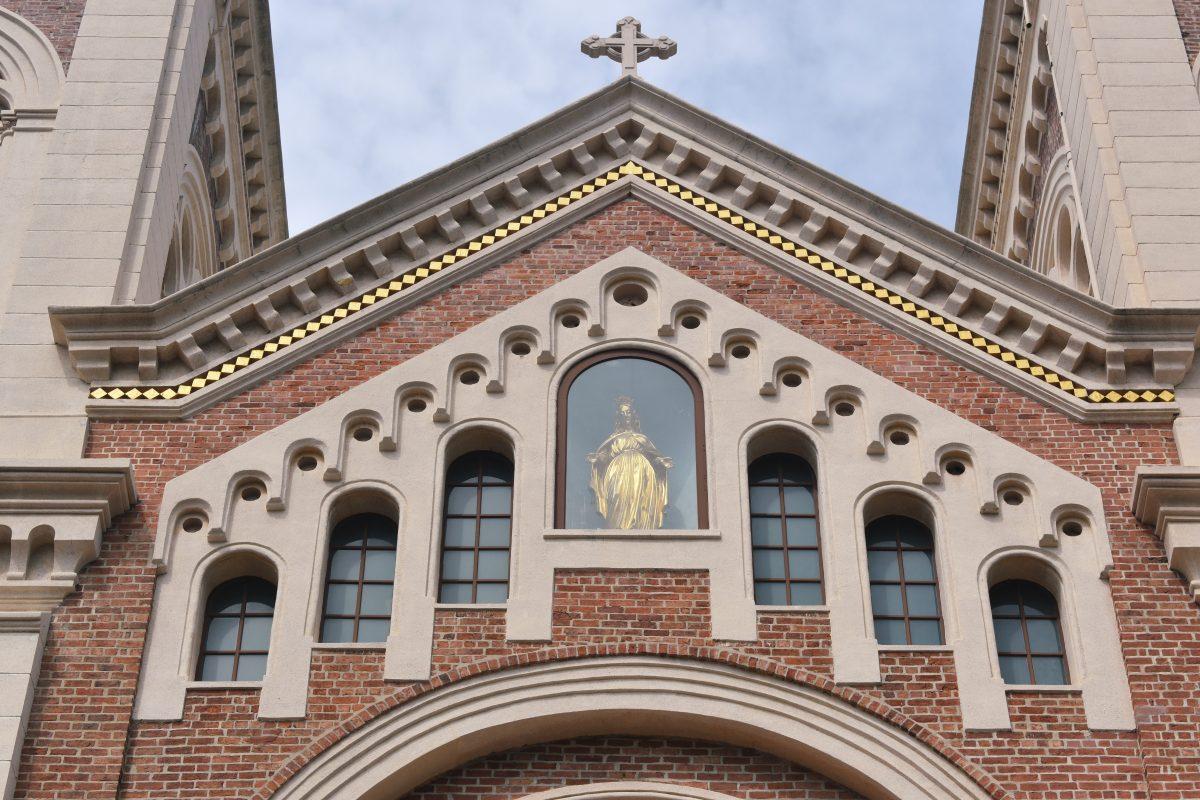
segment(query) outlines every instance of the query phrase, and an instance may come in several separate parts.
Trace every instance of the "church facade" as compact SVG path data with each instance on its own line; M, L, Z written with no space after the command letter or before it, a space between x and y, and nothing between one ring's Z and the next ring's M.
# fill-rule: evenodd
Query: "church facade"
M619 80L502 140L294 237L287 230L267 0L0 0L0 798L498 799L1179 800L1200 796L1200 401L1194 361L1200 318L1200 7L1194 0L986 0L955 231L944 230L639 79L637 62L677 50L629 17L582 51L621 62Z

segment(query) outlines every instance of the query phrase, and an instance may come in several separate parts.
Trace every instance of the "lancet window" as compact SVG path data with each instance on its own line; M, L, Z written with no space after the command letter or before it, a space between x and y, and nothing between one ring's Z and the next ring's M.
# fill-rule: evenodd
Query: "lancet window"
M447 470L443 522L439 601L445 603L502 603L507 600L509 583L514 470L512 461L500 454L488 451L474 451L456 459Z
M1060 685L1068 683L1067 663L1057 600L1050 591L1036 583L1023 580L1007 580L992 587L990 591L991 610L1001 673L1006 684L1037 684Z
M934 556L934 544L932 532L921 522L905 516L892 515L878 518L868 524L866 528L868 568L875 635L880 645L931 645L944 643Z
M222 583L211 592L206 605L204 628L196 675L200 681L259 681L265 676L276 597L276 587L267 580L252 576L243 576Z
M749 467L749 501L755 600L759 605L816 605L823 603L822 576L817 515L815 475L809 463L799 456L788 453L773 453L756 459Z
M331 534L327 567L321 642L385 642L389 631L396 559L397 529L396 522L381 514L365 513L352 516L339 522Z

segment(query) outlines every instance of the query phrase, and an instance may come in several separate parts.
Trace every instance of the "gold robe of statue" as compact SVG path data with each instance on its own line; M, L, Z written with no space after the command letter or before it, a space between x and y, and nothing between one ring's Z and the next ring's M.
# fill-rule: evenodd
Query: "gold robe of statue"
M614 430L594 452L587 455L591 468L590 485L596 499L598 510L612 529L657 529L662 527L664 509L668 501L667 471L674 465L672 459L659 453L650 439L640 432L640 422L629 397L619 397Z

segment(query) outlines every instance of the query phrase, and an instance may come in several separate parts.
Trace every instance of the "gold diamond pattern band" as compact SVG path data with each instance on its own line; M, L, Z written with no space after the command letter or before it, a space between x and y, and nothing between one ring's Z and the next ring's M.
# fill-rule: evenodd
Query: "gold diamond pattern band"
M181 383L155 387L94 387L88 396L97 400L170 400L187 396L267 358L317 332L336 325L365 308L404 291L435 274L548 217L625 176L633 176L705 212L728 225L749 234L789 256L806 268L818 270L849 286L987 354L1047 384L1088 403L1161 403L1175 401L1174 392L1168 389L1107 390L1084 387L1005 347L873 282L847 267L839 266L764 226L746 219L724 205L630 161L619 168L591 180L553 200L358 296L330 311L317 315L306 323L255 346Z

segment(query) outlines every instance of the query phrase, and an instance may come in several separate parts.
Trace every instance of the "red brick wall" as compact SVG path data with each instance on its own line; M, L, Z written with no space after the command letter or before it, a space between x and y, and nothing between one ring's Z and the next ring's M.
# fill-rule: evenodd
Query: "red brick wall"
M1194 64L1200 51L1200 0L1173 0L1174 6L1184 41L1189 63Z
M86 0L3 0L0 5L6 9L15 12L39 28L55 48L65 70L67 70L82 17Z
M146 565L164 481L197 466L631 244L916 393L1095 483L1103 492L1115 556L1111 581L1140 729L1138 734L1087 731L1076 693L1040 692L1011 698L1014 731L965 735L958 724L953 664L944 653L887 653L881 686L837 691L857 703L871 696L983 768L1014 796L1030 800L1111 797L1163 800L1200 797L1200 614L1164 561L1162 546L1127 513L1134 469L1139 465L1175 461L1169 424L1080 424L847 310L662 213L633 200L614 205L558 235L293 369L183 422L93 422L87 454L133 459L142 503L106 535L101 557L84 572L80 590L54 615L17 790L17 798L113 798L116 791L128 798L223 798L259 795L315 750L318 741L362 712L400 703L427 687L383 683L381 653L326 651L315 654L308 718L290 723L254 720L254 695L243 691L192 692L179 723L129 723L154 575ZM741 663L818 685L830 675L828 624L824 614L761 613L762 641L736 648L710 639L707 579L702 573L560 572L551 645L509 645L504 640L502 611L460 610L437 611L434 659L439 670L522 653L555 658L573 645L662 651Z
M764 800L859 800L861 796L821 776L773 756L758 751L692 740L642 737L588 737L521 748L477 759L424 785L406 795L406 800L505 800L568 785L621 781L649 781L685 786Z

